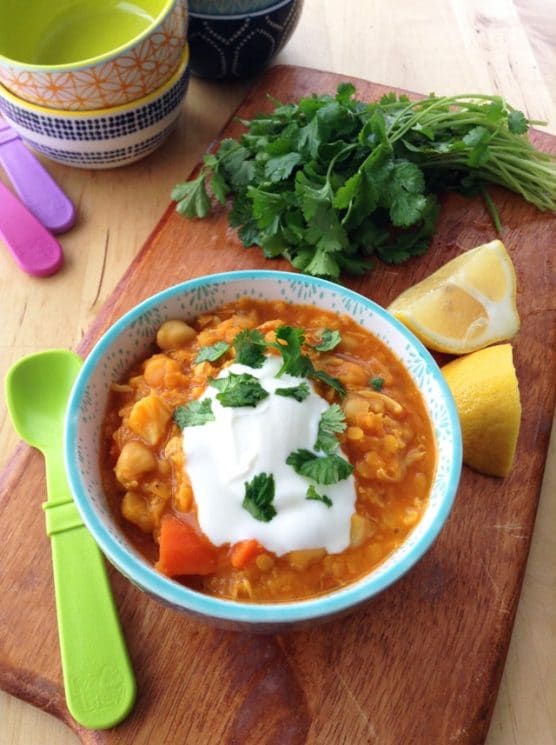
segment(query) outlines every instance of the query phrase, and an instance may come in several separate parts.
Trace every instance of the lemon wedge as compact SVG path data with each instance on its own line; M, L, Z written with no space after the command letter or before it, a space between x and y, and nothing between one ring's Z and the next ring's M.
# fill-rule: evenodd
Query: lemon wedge
M414 333L429 349L452 354L467 354L497 342L509 340L518 332L520 321L516 305L516 276L510 256L501 241L494 240L468 251L448 262L435 272L400 295L389 305L388 310Z
M518 382L513 362L512 346L508 343L486 348L458 358L440 368L455 399L461 425L464 463L484 474L503 477L508 475L514 460L521 420L521 406Z

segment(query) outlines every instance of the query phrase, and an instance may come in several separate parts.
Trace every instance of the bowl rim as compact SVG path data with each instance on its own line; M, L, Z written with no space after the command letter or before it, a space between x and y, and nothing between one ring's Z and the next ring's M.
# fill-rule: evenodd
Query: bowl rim
M172 13L174 8L183 5L183 0L165 0L163 7L147 28L142 31L130 40L111 50L102 54L70 63L65 63L54 65L44 65L33 63L26 63L6 56L0 53L0 62L21 71L48 73L75 72L82 71L87 67L92 67L109 62L132 48L143 41ZM187 18L187 7L185 6L185 12Z
M113 323L97 341L84 361L70 395L64 425L64 458L68 482L79 512L97 544L111 563L134 584L160 602L191 614L224 622L259 625L270 624L286 625L332 617L345 612L374 597L397 581L419 561L435 541L451 510L459 484L462 464L462 446L460 424L454 400L440 369L431 354L412 333L380 305L356 292L330 281L306 275L276 270L238 270L197 277L168 287L141 301ZM435 517L428 531L399 561L377 580L372 578L372 573L344 587L327 594L295 602L257 604L220 599L196 592L161 574L155 568L126 550L104 527L97 513L85 495L74 447L77 437L79 406L91 376L107 350L134 320L162 302L182 293L194 291L203 286L246 280L292 280L334 291L357 303L362 304L395 328L425 361L448 404L448 418L453 440L453 453L446 490Z
M74 110L49 108L26 100L19 97L0 83L0 99L4 99L20 110L31 111L44 116L61 119L84 119L110 116L136 110L155 101L173 87L184 74L189 64L190 56L189 44L186 42L182 51L177 67L166 81L147 95L129 102L99 109Z
M229 21L240 21L249 18L259 17L278 10L283 6L290 4L296 4L304 0L274 0L274 2L268 6L259 10L250 12L250 11L232 14L201 13L189 10L189 17L194 20Z

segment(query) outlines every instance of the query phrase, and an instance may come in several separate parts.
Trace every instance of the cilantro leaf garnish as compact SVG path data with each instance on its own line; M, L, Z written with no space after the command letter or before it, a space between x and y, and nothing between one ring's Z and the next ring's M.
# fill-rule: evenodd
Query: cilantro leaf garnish
M254 518L262 522L269 522L277 513L275 508L272 503L275 495L275 484L273 474L260 473L254 477L250 482L245 482L245 495L241 506L248 511Z
M223 407L235 407L248 406L255 407L258 403L269 395L257 378L249 374L244 373L240 374L231 373L227 376L222 378L216 378L209 381L211 386L218 388L219 392L216 397Z
M233 344L236 354L236 362L254 368L260 368L264 363L266 342L261 332L255 329L244 329L235 336Z
M275 333L276 342L269 344L281 353L283 361L282 365L276 376L279 377L283 374L287 373L295 377L307 377L312 369L312 363L309 357L302 352L302 346L305 340L305 334L303 330L299 328L283 325L278 328Z
M225 354L230 349L230 345L222 341L220 341L210 346L202 347L196 357L193 364L196 365L204 361L212 362L217 360Z
M340 332L336 330L324 329L321 335L320 342L313 347L318 351L330 351L340 344L342 340Z
M382 390L384 383L384 378L377 376L369 380L370 385L375 391L379 391Z
M353 466L346 460L336 454L329 454L324 456L320 456L306 449L301 448L290 454L286 460L287 464L293 467L296 472L301 475L311 479L319 484L329 485L345 479L349 477L353 471Z
M323 370L313 369L308 377L318 380L330 386L342 397L347 393L345 387L339 379L327 373Z
M323 412L319 421L317 437L314 447L316 450L320 450L328 454L335 452L340 444L335 434L343 432L346 428L346 422L345 415L341 407L336 402Z
M310 390L308 385L304 381L298 385L290 387L282 388L278 388L275 390L275 394L285 397L291 397L300 402L306 399L310 394Z
M212 403L210 399L196 400L182 406L178 406L173 413L173 418L178 427L183 430L186 427L199 426L211 421L216 420L212 410Z
M321 381L335 389L341 397L345 394L345 387L338 379L321 370L315 368L309 356L303 353L302 348L305 341L305 334L302 329L285 325L279 327L275 334L276 342L268 344L279 351L283 359L283 364L275 377L280 377L284 372L297 377L306 377Z
M323 502L328 508L332 507L332 501L327 495L322 495L317 491L313 485L310 485L307 490L306 499L309 500L314 500Z

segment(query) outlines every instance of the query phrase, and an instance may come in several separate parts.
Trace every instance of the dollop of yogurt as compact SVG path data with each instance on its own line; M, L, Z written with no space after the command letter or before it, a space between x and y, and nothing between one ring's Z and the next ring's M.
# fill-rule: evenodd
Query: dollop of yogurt
M231 373L247 373L257 378L269 395L254 407L223 407L216 397L218 391L209 385L199 400L210 399L215 420L202 425L185 427L183 431L185 466L192 485L200 528L215 546L255 538L268 550L280 555L295 550L325 548L328 553L339 553L349 546L351 518L355 509L355 484L353 476L331 485L319 485L295 472L285 461L293 451L303 448L313 451L321 415L330 405L314 391L311 381L285 374L275 378L283 360L277 356L268 356L260 369L235 363L222 370L218 378L225 378ZM245 495L245 484L261 473L272 474L275 482L275 494L273 504L277 514L268 522L257 520L242 505ZM306 381L311 393L302 401L274 394L275 389L296 386ZM306 499L310 483L333 502L331 508L320 501Z

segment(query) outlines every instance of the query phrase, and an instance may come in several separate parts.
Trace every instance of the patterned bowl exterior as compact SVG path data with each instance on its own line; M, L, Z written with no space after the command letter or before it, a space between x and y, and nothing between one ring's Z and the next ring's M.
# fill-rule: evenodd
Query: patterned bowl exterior
M196 14L221 15L226 15L245 14L255 12L267 8L276 4L276 0L189 0L189 11Z
M139 588L165 605L223 627L255 631L269 631L302 626L349 612L392 584L413 566L433 543L449 514L459 482L462 458L461 439L458 416L451 394L438 367L429 353L413 335L386 311L368 299L336 284L307 276L285 272L252 270L217 274L188 281L165 290L141 303L116 322L99 341L86 359L70 396L65 425L65 463L70 486L82 518L102 551L120 572ZM110 384L124 375L133 363L151 353L156 330L163 321L178 317L191 318L246 295L255 298L282 300L310 305L349 315L387 344L405 365L422 392L433 425L437 449L437 467L426 513L406 541L385 562L363 579L327 595L299 602L261 605L216 599L193 591L160 574L129 544L112 517L101 484L98 453L102 419L105 411Z
M186 45L180 65L170 80L156 92L134 103L113 108L88 112L63 112L44 108L22 101L0 87L0 110L7 121L28 145L51 160L71 166L93 169L104 169L127 165L148 155L161 145L171 132L180 113L189 82L188 50Z
M303 6L303 0L284 0L262 10L248 14L238 15L215 15L190 13L189 40L191 56L191 72L198 77L217 80L250 78L260 73L271 61L285 45L296 28Z
M156 90L170 78L179 64L187 38L188 21L187 0L173 0L155 26L125 47L101 58L76 64L51 67L13 62L0 56L0 83L23 100L50 108L71 111L88 111L121 105L141 98Z

